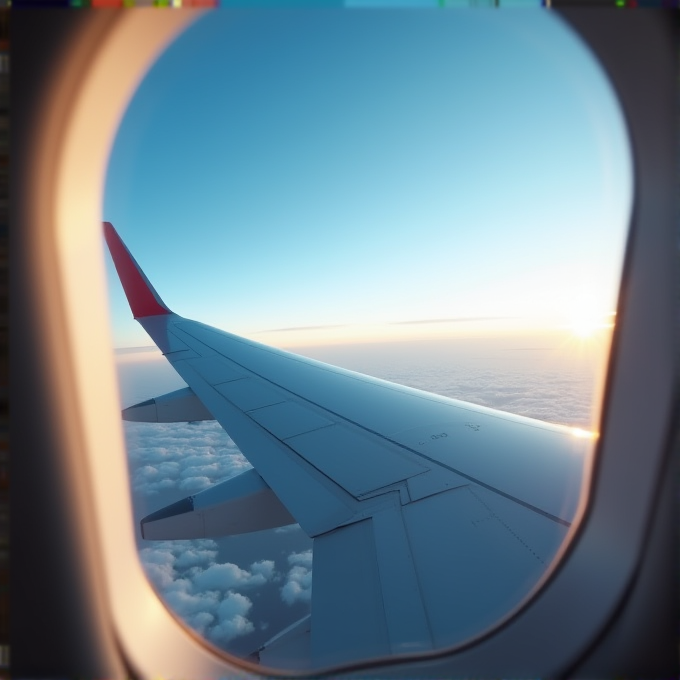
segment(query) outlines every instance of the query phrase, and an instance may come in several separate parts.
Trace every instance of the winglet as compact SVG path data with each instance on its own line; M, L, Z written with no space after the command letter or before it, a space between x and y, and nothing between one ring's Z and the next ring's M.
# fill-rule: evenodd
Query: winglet
M103 222L104 235L133 314L134 319L152 316L171 314L171 310L165 305L123 242L110 222Z

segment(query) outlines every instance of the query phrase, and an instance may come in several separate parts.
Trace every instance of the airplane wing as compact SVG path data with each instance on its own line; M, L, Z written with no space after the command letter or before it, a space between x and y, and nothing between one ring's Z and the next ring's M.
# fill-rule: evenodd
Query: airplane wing
M105 236L134 316L189 387L125 409L125 419L165 422L214 418L227 431L254 469L163 509L142 520L143 537L150 539L213 537L297 523L314 540L311 616L273 638L260 652L260 660L270 666L317 667L450 647L485 631L518 606L538 583L568 532L578 504L590 443L566 428L431 394L322 363L245 339L174 314L156 293L110 223L104 223Z

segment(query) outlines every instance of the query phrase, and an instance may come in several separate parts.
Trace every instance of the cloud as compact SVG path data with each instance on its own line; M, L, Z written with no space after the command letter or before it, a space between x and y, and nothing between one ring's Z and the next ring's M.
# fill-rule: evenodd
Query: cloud
M273 579L274 574L275 562L271 560L264 560L257 562L250 565L250 571L254 574L258 574L263 576L267 580Z
M456 382L436 391L442 394L516 414L550 422L589 427L591 420L591 399L592 385L590 379L575 372L571 374L546 371L507 371L503 373L489 370L481 372L473 378L469 377L462 372Z
M133 492L148 497L164 491L179 489L190 495L226 480L251 468L251 466L225 431L214 420L197 423L124 423Z
M214 484L209 478L204 476L198 477L193 476L181 480L178 485L179 489L189 492L198 492L208 488Z
M291 605L298 601L307 602L311 602L312 582L312 551L310 550L300 553L293 553L288 556L288 561L291 566L286 578L286 582L280 591L282 600L288 604Z
M214 641L218 643L224 643L234 638L254 631L254 626L245 616L251 608L252 604L250 600L241 594L230 592L222 601L218 608L218 624L207 631L207 636Z
M514 318L515 317L491 316L486 316L484 317L459 317L418 320L412 320L392 322L389 325L408 325L431 324L437 324L460 323L468 322L506 320Z
M288 560L289 564L294 565L299 565L303 566L307 568L311 568L313 555L312 550L308 550L300 553L292 553L288 556Z
M149 578L158 590L163 599L190 627L218 644L224 644L235 638L255 631L254 624L247 618L253 603L250 599L234 589L260 586L276 578L274 561L266 560L253 563L248 571L232 563L216 563L217 545L213 540L204 539L193 541L162 541L140 550L141 561Z
M300 349L301 354L393 382L441 395L542 420L590 429L592 422L592 407L603 359L601 347L593 345L590 349L568 343L564 333L531 333L524 334L465 336L415 341L362 343Z
M194 587L199 590L228 589L236 587L240 587L256 585L263 585L268 579L261 573L252 573L246 570L240 568L236 565L231 563L223 563L221 564L213 564L207 569L196 575L194 579Z
M262 629L258 615L251 621L253 604L248 594L267 584L281 581L283 576L276 568L275 560L260 560L248 566L218 561L218 544L212 540L143 542L140 557L149 578L166 604L193 629L216 644L227 648L230 641L255 631L257 625ZM210 421L191 424L124 423L133 488L137 499L152 497L166 491L182 491L188 495L217 484L251 468L232 440L217 423ZM290 597L305 599L302 585L299 592Z
M437 366L432 366L427 369L406 364L375 374L379 377L412 387L448 397L540 420L572 426L590 427L594 387L592 374L576 366L567 364L551 369L539 364L529 368L523 365L514 367L511 361L500 362L494 357L489 360L464 361L447 363L443 361Z
M311 601L312 572L302 567L296 566L289 571L285 585L281 589L281 597L283 601L290 605L298 601L303 601L307 602Z
M195 615L187 617L185 620L188 625L202 635L206 636L209 627L215 620L215 616L207 612L201 612Z
M114 355L122 355L142 353L149 353L149 352L161 354L161 353L157 346L137 346L139 347L134 347L114 348Z
M191 547L182 552L175 560L175 566L179 569L187 569L192 567L201 566L205 564L213 563L217 554L217 550L209 549L202 549L199 547Z
M328 324L326 325L303 326L295 327L291 327L271 329L266 330L258 331L254 334L259 334L279 332L305 331L310 330L320 330L330 328L341 328L346 326L343 324Z

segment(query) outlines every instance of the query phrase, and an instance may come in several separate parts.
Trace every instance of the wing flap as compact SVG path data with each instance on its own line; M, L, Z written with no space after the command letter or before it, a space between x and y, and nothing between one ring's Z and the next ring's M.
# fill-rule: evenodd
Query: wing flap
M472 484L430 496L403 507L402 511L435 647L439 648L461 642L484 631L518 606L535 586L551 561L567 530L563 525L505 498ZM488 502L487 496L496 498L494 506Z
M291 669L298 672L302 669L309 667L311 655L311 616L307 615L290 626L279 632L258 649L255 655L256 660L266 666L279 669Z
M373 514L372 522L374 538L390 644L391 653L398 654L427 651L433 648L432 637L426 610L422 598L421 589L413 558L412 551L403 521L401 504Z
M129 407L122 411L123 420L137 422L156 422L163 423L214 420L214 418L190 388L183 388Z
M141 520L141 530L143 538L150 540L192 539L232 535L264 530L292 524L295 520L255 470L251 469L237 476L151 514Z
M352 650L352 658L357 660L390 655L390 646L371 518L336 530L314 540L314 546L311 645L312 667L322 667L346 662L348 650Z
M471 483L402 506L395 492L393 502L376 509L370 517L321 536L314 541L314 561L311 640L313 666L321 667L345 661L350 649L353 660L425 651L458 644L490 628L529 596L565 538L567 527L519 504Z

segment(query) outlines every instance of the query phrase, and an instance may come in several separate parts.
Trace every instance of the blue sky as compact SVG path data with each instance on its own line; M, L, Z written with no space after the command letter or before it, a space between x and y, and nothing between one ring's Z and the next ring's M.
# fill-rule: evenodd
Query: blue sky
M132 100L115 139L106 180L103 217L113 223L167 304L177 313L272 344L295 345L432 337L469 332L493 333L512 324L553 329L587 313L598 318L614 309L631 196L631 167L623 119L604 76L583 45L556 16L543 11L327 10L219 11L200 19L172 44L149 71ZM115 347L149 345L145 332L133 322L112 266L107 259Z

